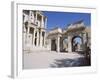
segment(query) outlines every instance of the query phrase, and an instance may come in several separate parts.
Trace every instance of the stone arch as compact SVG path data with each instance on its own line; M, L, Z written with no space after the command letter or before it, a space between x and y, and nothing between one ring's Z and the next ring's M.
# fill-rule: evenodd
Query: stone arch
M72 52L76 51L80 51L82 48L81 49L83 42L83 37L79 35L74 35L76 36L73 36L71 40ZM75 39L78 39L76 42ZM81 41L78 41L79 40ZM80 42L80 43L79 44L79 42Z

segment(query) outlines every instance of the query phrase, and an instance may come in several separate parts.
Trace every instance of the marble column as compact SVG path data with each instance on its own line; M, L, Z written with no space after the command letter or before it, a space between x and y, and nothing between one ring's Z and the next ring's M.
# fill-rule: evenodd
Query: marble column
M44 32L44 44L43 44L45 47L45 44L46 32Z
M37 39L36 46L40 45L39 44L39 30L37 30Z
M41 26L43 29L44 25L44 17L42 15L41 20Z
M24 22L23 25L23 33L26 33L25 24Z
M48 46L47 44L48 50L51 50L51 39L48 39Z
M47 26L47 18L45 18L45 29Z
M57 52L61 51L60 50L60 37L58 35L57 37L56 41L57 39L57 45L56 43L57 47Z
M25 49L27 41L27 33L25 28L25 24L23 24L23 35L22 33L23 37L22 36L23 39L22 40L24 41L22 42L23 44L23 49Z
M84 33L83 37L84 45L87 41L86 36L86 33Z
M61 41L60 47L62 52L63 50L63 38L61 38L60 43Z
M29 24L28 23L27 30L28 35L29 34L30 28Z
M35 18L34 17L34 12L33 10L32 20L33 18L32 22L34 23Z
M27 30L27 44L29 44L29 35L30 27L28 23Z
M31 11L29 11L28 21L30 22L31 20Z
M40 45L42 48L42 28L40 31Z
M72 52L72 45L71 40L72 42L71 37L72 36L68 36L68 52Z
M36 11L35 22L36 24L37 21L37 13Z
M35 46L34 42L35 44L35 35L36 31L34 27L33 38L33 47Z

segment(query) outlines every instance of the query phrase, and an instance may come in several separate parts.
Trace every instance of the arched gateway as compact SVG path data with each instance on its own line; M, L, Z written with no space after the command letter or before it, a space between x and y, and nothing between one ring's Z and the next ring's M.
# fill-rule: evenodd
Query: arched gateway
M49 32L47 38L48 39L50 44L49 49L50 47L52 51L52 49L58 52L61 51L66 51L70 52L77 51L84 51L84 47L85 45L89 47L90 47L90 36L91 32L90 34L90 28L85 26L83 22L84 21L79 21L73 24L70 24L67 29L62 31L60 28L56 28ZM81 44L80 44L77 42L75 42L75 38L79 38L81 42ZM55 43L53 43L54 40Z
M72 39L71 44L72 42L72 50L73 52L77 51L81 51L82 49L83 42L83 38L80 36L74 36Z

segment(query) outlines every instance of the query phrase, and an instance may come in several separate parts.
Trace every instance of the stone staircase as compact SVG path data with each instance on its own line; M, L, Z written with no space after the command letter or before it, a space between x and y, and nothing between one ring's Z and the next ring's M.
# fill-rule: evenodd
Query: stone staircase
M24 48L24 52L33 53L44 52L46 52L51 51L46 48L46 47L34 46L35 47L32 46L30 47L26 47Z

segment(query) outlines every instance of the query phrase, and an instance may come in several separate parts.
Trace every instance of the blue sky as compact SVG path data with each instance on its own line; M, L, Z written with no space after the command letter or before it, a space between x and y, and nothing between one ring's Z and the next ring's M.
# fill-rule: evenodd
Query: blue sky
M68 12L57 12L47 11L43 11L45 16L47 17L47 29L53 29L55 27L59 27L63 29L66 27L67 27L67 25L75 22L81 20L83 20L85 25L87 26L91 26L91 14L89 13L82 13Z

